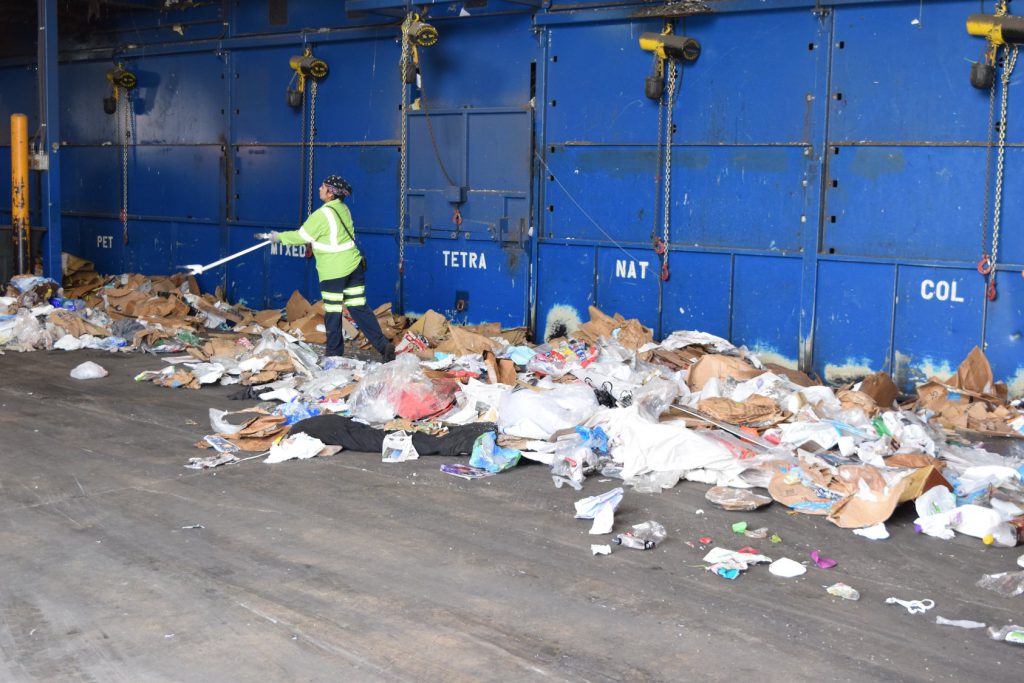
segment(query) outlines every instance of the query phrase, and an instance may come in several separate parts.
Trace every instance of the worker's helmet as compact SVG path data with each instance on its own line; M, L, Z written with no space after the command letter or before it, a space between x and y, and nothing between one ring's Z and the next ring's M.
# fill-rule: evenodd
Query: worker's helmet
M349 196L352 192L352 187L345 179L337 175L329 175L322 183L338 198L343 199Z

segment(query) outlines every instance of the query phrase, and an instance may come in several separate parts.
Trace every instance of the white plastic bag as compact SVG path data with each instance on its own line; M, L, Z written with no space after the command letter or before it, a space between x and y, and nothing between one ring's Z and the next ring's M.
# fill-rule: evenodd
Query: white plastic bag
M592 389L584 384L556 385L553 389L546 391L521 390L506 394L500 398L498 425L503 433L528 438L548 440L554 432L577 426L591 417L599 407Z
M412 442L412 435L402 430L386 434L383 440L382 447L382 462L391 463L398 463L418 459L419 455Z
M86 361L71 370L70 375L72 378L81 380L102 378L109 374L102 366L90 361Z

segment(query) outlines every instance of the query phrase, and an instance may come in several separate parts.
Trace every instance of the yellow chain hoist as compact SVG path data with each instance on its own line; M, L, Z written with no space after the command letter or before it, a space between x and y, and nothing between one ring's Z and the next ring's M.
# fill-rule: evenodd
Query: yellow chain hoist
M302 112L300 130L300 167L304 161L306 166L300 196L305 195L305 212L300 201L299 223L303 222L312 212L313 194L314 157L316 131L316 108L318 85L329 73L329 67L326 61L313 55L311 47L307 46L302 55L292 56L289 60L289 66L294 71L286 92L286 100L288 105L294 108L304 108L307 80L311 82L309 88L309 121L307 130L305 111ZM312 257L312 250L307 248L306 253L307 258Z
M403 82L410 85L416 83L416 76L419 70L419 60L418 47L431 47L439 41L439 33L434 26L424 21L420 14L414 13L409 13L403 22L402 27L403 40L407 43L410 56L402 61L402 74Z
M655 226L652 235L652 247L661 262L659 278L665 282L670 278L668 246L670 238L672 139L674 131L673 114L680 74L679 62L693 62L700 56L701 44L694 38L675 34L672 20L666 20L662 33L647 32L640 35L639 42L640 48L654 54L654 72L645 79L645 96L659 103L657 150L659 154L658 169L655 174L656 199L659 195L663 199L661 235L657 233L658 209L654 210ZM665 93L665 81L669 89Z
M302 106L304 93L306 88L306 80L310 78L317 80L321 80L327 76L329 71L328 64L323 60L313 56L311 49L307 47L302 55L292 56L289 60L289 65L294 71L291 81L287 90L287 101L290 106L298 108ZM297 83L296 87L291 87Z
M988 280L986 296L989 301L997 299L996 272L1000 236L1008 97L1010 79L1016 64L1019 46L1024 40L1024 17L1007 15L1007 4L1005 0L1001 0L996 3L994 14L973 14L968 17L966 24L968 34L985 38L987 45L981 59L971 67L970 82L976 88L989 90L988 142L987 142L985 191L981 235L982 256L977 265L978 272ZM1000 64L1000 50L1002 50L1001 98L995 184L993 196L992 231L991 248L987 243L987 227L990 184L992 143L996 89L996 71Z
M119 109L123 112L123 116L117 118L117 135L121 148L121 206L119 216L122 227L123 244L128 245L128 149L131 143L131 116L130 91L137 86L137 78L135 74L125 68L123 64L119 63L106 73L106 80L111 84L112 94L104 98L103 103L104 111L109 115L117 114Z
M694 61L699 57L701 50L700 42L693 38L673 34L673 26L671 21L666 21L665 27L661 33L648 32L642 33L639 39L639 44L642 50L652 52L654 56L654 73L645 79L645 94L648 98L656 101L661 100L664 89L664 62L669 59L690 62Z

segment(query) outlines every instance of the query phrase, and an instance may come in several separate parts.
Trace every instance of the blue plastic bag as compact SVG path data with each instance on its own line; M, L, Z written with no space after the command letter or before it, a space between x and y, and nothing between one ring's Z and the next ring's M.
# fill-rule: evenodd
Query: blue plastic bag
M496 432L487 432L479 436L474 443L472 454L469 464L474 467L480 468L492 473L500 472L516 465L521 455L520 450L504 448L496 444Z

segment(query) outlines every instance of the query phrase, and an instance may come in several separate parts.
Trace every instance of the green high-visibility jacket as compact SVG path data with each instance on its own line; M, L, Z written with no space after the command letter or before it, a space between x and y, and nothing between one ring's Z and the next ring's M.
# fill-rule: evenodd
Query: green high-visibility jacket
M280 232L280 243L288 245L312 244L319 280L323 281L347 276L361 264L362 256L355 243L354 238L355 231L349 209L340 199L333 199L312 213L299 230Z

